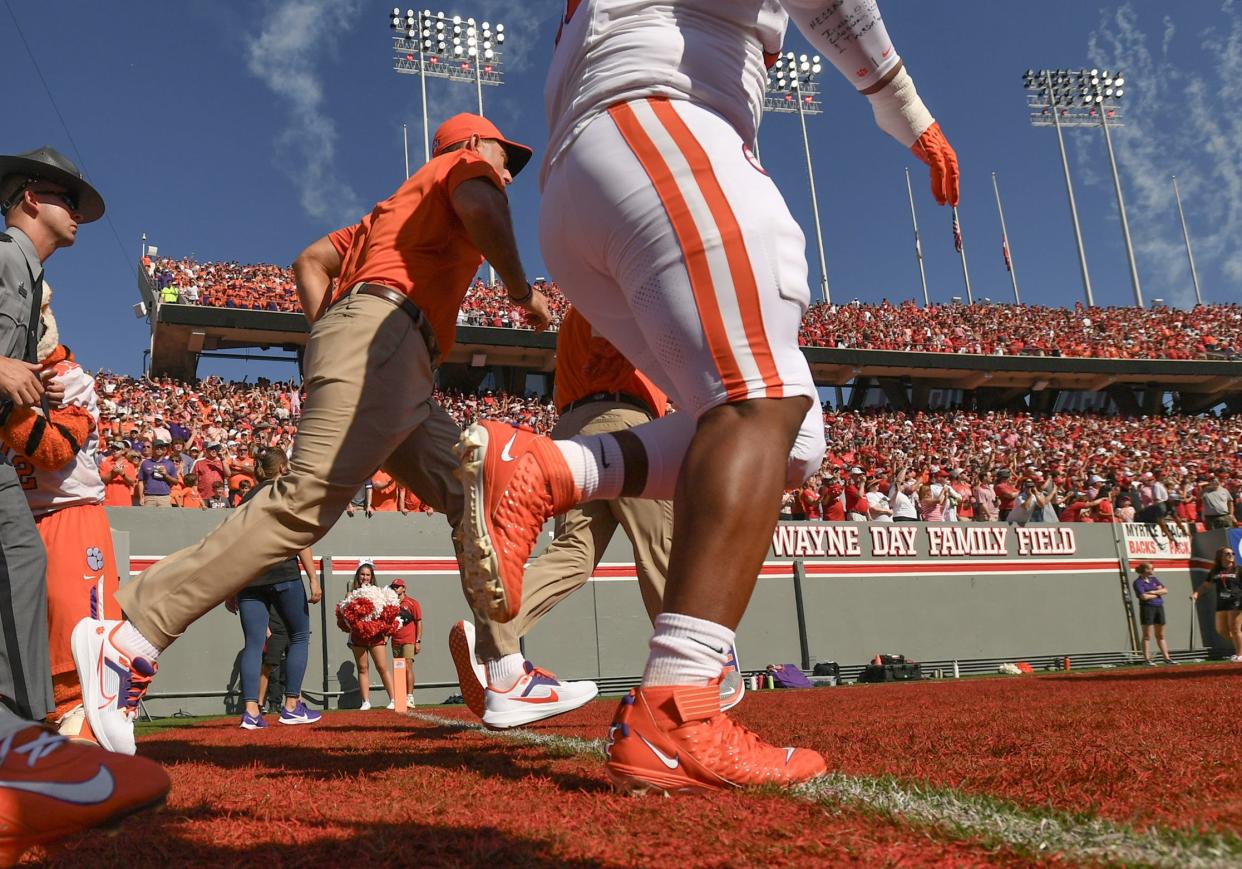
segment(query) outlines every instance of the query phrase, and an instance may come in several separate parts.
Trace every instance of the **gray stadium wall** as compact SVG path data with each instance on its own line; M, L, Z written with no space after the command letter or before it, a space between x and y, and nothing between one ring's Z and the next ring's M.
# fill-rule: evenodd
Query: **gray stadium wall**
M1132 563L1149 559L1168 586L1169 637L1174 649L1185 649L1192 611L1188 593L1202 578L1215 548L1225 544L1224 531L1170 541L1142 526L926 524L781 523L737 639L744 670L759 670L769 663L807 663L827 659L858 665L878 653L901 653L923 661L987 658L1019 659L1133 650L1136 605L1131 599ZM437 703L457 692L455 672L446 645L451 623L470 614L461 592L447 524L443 516L380 514L368 519L361 515L342 518L313 552L332 561L323 604L311 608L311 650L304 690L314 700L326 694L332 707L358 705L353 659L329 607L342 598L360 557L373 558L382 583L402 576L425 612L423 651L417 660L417 703ZM546 617L525 641L527 657L567 678L634 678L642 671L650 627L638 594L629 542L618 533L591 581ZM219 606L193 625L160 659L160 671L146 705L153 715L221 713L236 710L241 629L238 619ZM132 575L181 547L198 541L223 518L215 511L108 508L122 566L128 560ZM1211 595L1200 602L1195 642L1213 644ZM805 632L799 625L799 590ZM388 699L376 689L380 705Z

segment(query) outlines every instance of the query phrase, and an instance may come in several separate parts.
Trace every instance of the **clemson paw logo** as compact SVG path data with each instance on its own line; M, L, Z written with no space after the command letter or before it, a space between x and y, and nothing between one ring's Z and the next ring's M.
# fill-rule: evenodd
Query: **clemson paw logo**
M86 549L86 561L91 570L97 571L102 569L104 565L104 555L99 547L90 547Z

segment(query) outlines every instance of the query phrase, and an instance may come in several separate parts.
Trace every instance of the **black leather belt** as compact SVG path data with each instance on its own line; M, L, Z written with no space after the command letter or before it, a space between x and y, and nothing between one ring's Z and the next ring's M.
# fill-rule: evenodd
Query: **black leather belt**
M632 395L621 392L598 392L583 397L571 402L560 408L559 413L563 415L577 408L591 403L600 402L616 403L628 405L643 411L650 415L654 415L654 410L647 401Z
M361 283L351 288L349 292L341 296L333 305L334 306L352 295L359 294L373 296L387 301L399 308L409 316L425 341L431 360L432 369L439 367L442 361L438 340L427 318L418 306L404 294L383 285L368 283Z

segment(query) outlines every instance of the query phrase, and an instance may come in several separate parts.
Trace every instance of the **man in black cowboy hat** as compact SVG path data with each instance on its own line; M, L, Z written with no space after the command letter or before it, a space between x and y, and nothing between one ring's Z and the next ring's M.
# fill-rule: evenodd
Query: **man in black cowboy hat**
M56 249L74 244L78 224L103 214L103 200L83 179L69 160L47 147L21 155L0 157L0 210L4 214L5 232L0 239L0 402L0 417L6 417L13 406L38 405L46 389L37 360L39 312L44 294L43 264ZM7 460L0 465L0 540L4 555L0 562L0 609L10 609L20 615L12 626L0 619L0 699L20 716L39 721L54 708L47 664L45 554L22 493L22 483Z
M34 724L54 710L47 620L46 555L14 467L0 454L0 802L6 822L0 829L0 863L11 866L29 846L69 835L162 802L170 786L167 775L152 761L106 752L96 744L73 743ZM72 162L49 146L15 156L0 155L0 207L6 230L0 234L0 423L18 406L58 404L64 393L49 381L54 371L41 372L37 353L39 314L44 290L43 265L56 249L73 245L79 225L98 219L104 212L104 201Z

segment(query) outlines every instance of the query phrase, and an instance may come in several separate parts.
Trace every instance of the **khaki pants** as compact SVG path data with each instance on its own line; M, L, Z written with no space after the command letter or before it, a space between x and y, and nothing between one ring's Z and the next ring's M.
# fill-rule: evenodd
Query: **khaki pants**
M433 372L425 343L410 317L387 300L355 294L332 307L311 329L306 355L307 394L288 472L241 507L202 541L165 558L120 591L116 598L132 623L155 645L166 648L193 622L265 570L320 540L338 519L351 498L376 468L382 466L398 480L455 521L461 510L461 485L450 475L457 464L450 450L459 432L451 418L431 400Z
M620 498L610 501L591 501L570 510L556 519L555 539L528 567L524 576L521 608L516 618L505 624L476 621L476 651L481 661L493 660L520 650L519 640L562 599L586 584L619 524L632 542L641 596L651 621L661 612L672 538L673 514L672 502L633 498ZM562 416L551 434L561 440L577 434L595 434L631 428L649 421L650 415L624 404L596 402L576 408Z
M171 495L144 495L143 502L143 507L153 507L166 508L172 506L171 499Z

